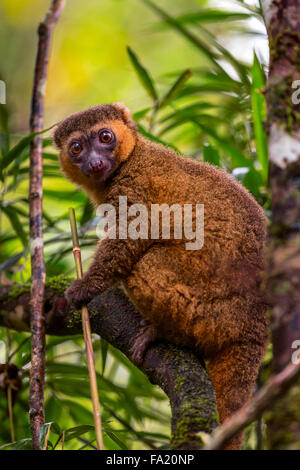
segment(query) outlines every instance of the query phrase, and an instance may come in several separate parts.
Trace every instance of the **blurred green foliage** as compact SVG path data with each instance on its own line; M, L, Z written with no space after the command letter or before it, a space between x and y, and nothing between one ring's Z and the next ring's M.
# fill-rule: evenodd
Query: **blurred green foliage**
M49 127L70 112L101 102L123 101L132 109L140 132L149 138L170 146L200 161L206 161L225 169L242 182L268 211L268 161L266 139L264 128L265 104L262 92L265 82L265 67L254 52L248 62L230 52L225 38L240 41L259 34L252 26L252 21L261 22L261 9L242 1L228 1L226 9L214 2L169 0L161 2L146 0L81 1L73 0L67 6L55 32L47 91L45 127ZM3 283L28 281L30 277L28 242L28 207L29 145L33 136L26 134L36 40L35 31L38 22L48 7L48 0L13 1L1 0L0 11L3 19L0 29L0 55L6 59L1 65L0 74L7 84L8 106L0 105L1 192L0 205L0 274ZM96 337L94 342L107 449L167 447L170 415L166 398L122 354ZM88 377L82 337L49 337L47 341L46 406L46 421L51 424L48 447L69 449L93 448L95 441ZM94 211L86 196L66 181L60 172L56 153L47 130L44 135L44 213L45 257L48 276L74 274L67 208L74 206L80 226L80 237L86 269L96 241ZM30 354L28 335L0 329L1 361L17 364L23 386L15 400L13 411L17 444L10 445L10 432L6 394L0 391L0 444L9 448L30 448L28 413L28 397ZM255 448L255 426L247 430L246 448ZM44 427L40 440L43 444L49 424Z

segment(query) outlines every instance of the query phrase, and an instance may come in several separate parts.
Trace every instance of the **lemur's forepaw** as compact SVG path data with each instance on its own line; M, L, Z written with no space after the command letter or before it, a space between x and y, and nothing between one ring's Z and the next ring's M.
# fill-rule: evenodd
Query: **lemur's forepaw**
M157 332L156 328L144 319L141 323L142 330L136 336L132 338L133 346L132 344L131 351L132 355L131 356L133 363L139 366L143 363L144 357L149 345L154 342L157 338Z
M93 297L90 293L87 287L87 285L85 281L81 279L77 280L75 280L69 288L65 291L64 295L67 300L69 304L77 309L81 308L84 305L86 305L91 301Z

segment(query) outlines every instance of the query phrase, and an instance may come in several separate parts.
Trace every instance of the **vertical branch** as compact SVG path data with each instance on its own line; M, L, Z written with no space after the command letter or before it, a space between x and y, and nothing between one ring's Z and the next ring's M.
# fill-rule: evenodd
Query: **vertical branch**
M267 28L270 50L270 63L266 94L268 117L268 139L270 166L270 183L272 203L272 214L270 234L269 264L267 290L272 309L273 370L278 373L291 361L293 341L300 339L300 175L300 102L298 98L299 92L300 62L300 5L298 0L261 0ZM299 412L294 406L300 395L300 382L272 410L268 418L268 431L270 448L274 449L300 448L300 435Z
M34 449L40 449L39 436L40 427L44 422L44 373L45 351L45 334L43 308L43 303L45 279L44 249L43 240L42 217L42 136L38 134L33 140L30 151L30 185L29 192L30 214L30 241L32 282L31 287L31 329L32 333L31 360L30 403L30 416L33 445ZM51 38L54 27L61 13L65 0L52 0L49 10L43 22L38 27L38 44L34 75L30 121L31 132L41 132L43 127L44 100Z
M103 440L101 416L97 382L92 341L91 329L88 309L87 306L82 306L82 325L84 336L86 351L90 383L92 401L97 447L98 450L103 450ZM73 244L73 250L77 279L81 279L83 275L81 257L81 250L79 244L75 214L74 209L70 208L70 221Z
M15 440L14 422L13 420L13 411L12 394L12 390L10 385L8 385L7 391L7 395L8 409L10 426L11 440L13 443Z

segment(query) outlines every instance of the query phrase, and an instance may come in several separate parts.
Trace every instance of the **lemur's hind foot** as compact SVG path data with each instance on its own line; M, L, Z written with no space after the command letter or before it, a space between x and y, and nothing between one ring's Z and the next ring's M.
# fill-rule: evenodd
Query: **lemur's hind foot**
M142 320L140 324L142 330L134 337L132 339L133 344L131 348L132 356L132 361L139 367L143 362L146 351L149 345L155 341L158 337L157 330L153 325L146 320Z

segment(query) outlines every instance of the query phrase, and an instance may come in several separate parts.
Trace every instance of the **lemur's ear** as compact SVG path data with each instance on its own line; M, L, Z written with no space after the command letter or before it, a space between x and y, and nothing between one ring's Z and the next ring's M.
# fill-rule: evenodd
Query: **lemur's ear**
M59 124L59 122L54 128L52 131L51 138L52 141L58 150L59 148L60 150L61 144L58 134L57 129L58 131Z
M113 103L113 106L122 112L122 116L125 123L132 129L136 130L137 128L136 124L135 123L132 118L131 112L130 112L129 108L122 103L120 102L115 102L117 103Z

